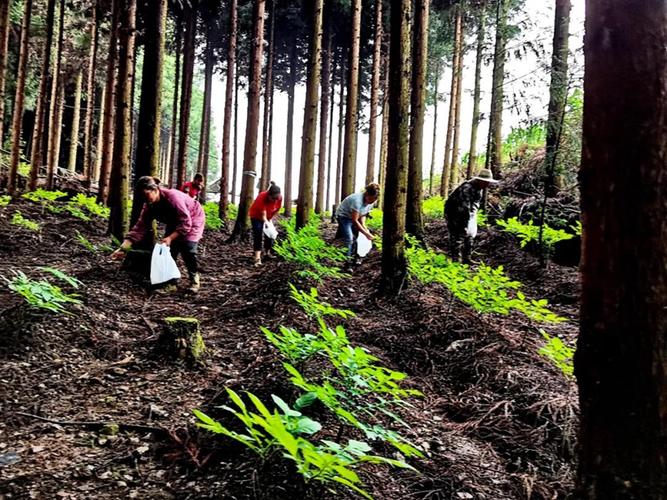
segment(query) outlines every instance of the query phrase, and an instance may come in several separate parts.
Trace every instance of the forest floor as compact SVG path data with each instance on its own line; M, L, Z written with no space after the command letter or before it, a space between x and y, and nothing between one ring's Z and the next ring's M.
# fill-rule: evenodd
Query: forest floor
M419 472L370 466L361 473L367 491L377 499L542 499L567 498L573 483L577 400L576 385L537 351L544 344L539 327L572 345L578 328L578 269L553 265L544 271L511 235L491 229L482 229L475 257L495 266L502 265L509 276L522 282L526 296L549 300L551 309L568 320L557 325L538 325L517 312L509 315L480 314L452 297L444 287L411 282L396 300L378 295L380 255L374 250L349 278L325 280L319 284L302 281L287 263L273 259L260 268L252 267L249 244L225 244L225 234L207 231L201 245L202 289L196 297L183 291L173 296L149 295L145 287L104 254L88 252L74 241L77 229L94 243L106 242L104 221L83 222L68 216L46 213L38 206L22 200L0 210L0 275L9 277L13 268L37 277L37 266L53 266L81 279L83 305L72 308L72 316L33 311L1 283L0 294L0 498L329 498L333 495L321 484L305 484L292 465L276 453L263 462L248 450L195 427L194 407L219 417L217 406L227 403L224 387L254 392L265 401L274 393L289 401L299 395L283 371L279 355L260 331L260 325L275 330L280 325L308 329L306 316L289 295L289 281L303 289L317 284L321 300L355 312L357 317L342 321L352 342L365 347L388 366L408 374L408 385L425 393L401 414L409 428L404 434L425 451L426 458L409 461ZM207 349L205 366L193 368L169 358L156 348L164 317L195 316L200 322ZM429 222L427 242L434 248L446 249L447 234L443 220ZM25 216L44 222L39 235L8 223L17 205ZM68 425L67 421L146 425L146 429L122 429L117 433L87 425ZM26 415L36 415L61 422L46 422ZM324 232L331 237L334 229L328 224ZM169 430L152 432L150 427Z

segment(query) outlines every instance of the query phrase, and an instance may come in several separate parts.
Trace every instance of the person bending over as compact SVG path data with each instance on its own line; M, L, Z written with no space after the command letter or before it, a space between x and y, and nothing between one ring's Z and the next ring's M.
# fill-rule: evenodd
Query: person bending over
M254 265L259 267L262 263L262 249L264 249L265 255L269 255L271 251L273 240L265 236L263 232L265 222L270 221L281 208L283 199L280 188L272 181L268 190L259 193L249 209L249 216L251 220L253 239Z
M203 177L202 174L197 173L194 177L192 181L187 181L180 187L180 191L181 191L189 195L191 198L198 199L200 193L201 193L203 181Z
M341 202L336 211L336 217L339 227L338 234L342 236L347 247L347 253L348 257L352 257L355 238L360 232L371 241L374 237L365 225L365 219L373 208L379 196L379 185L376 183L372 183L365 187L363 192L355 193L348 196Z

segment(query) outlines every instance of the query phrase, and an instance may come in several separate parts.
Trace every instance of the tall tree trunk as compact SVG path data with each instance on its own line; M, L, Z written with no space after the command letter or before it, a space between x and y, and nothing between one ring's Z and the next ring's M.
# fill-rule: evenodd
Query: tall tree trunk
M429 178L429 196L433 196L433 188L435 173L435 156L437 137L438 111L439 97L439 90L438 92L440 73L440 65L437 63L435 72L434 103L434 119L432 143L431 154L431 158Z
M345 142L343 156L341 191L341 200L354 192L356 171L357 135L358 111L359 77L359 64L362 0L352 0L351 48L349 52L347 102L345 120Z
M179 188L185 181L187 166L189 139L189 126L195 54L195 43L197 19L197 12L187 4L184 11L185 32L184 37L183 66L183 73L181 94L180 111L179 142L177 165L177 174L176 187Z
M177 162L178 128L178 114L179 94L181 83L181 70L182 34L182 22L180 12L177 11L175 25L175 63L174 92L172 106L170 157L168 165L168 172L165 179L168 185L173 186L176 182L178 167Z
M286 154L285 165L284 208L284 215L290 218L292 211L292 191L293 133L294 105L296 79L297 59L296 43L294 43L292 48L290 60L290 73L289 77L288 98L287 126L286 137L286 146L285 150Z
M201 173L203 178L203 183L200 195L201 204L206 202L206 194L208 182L208 171L210 156L210 134L211 112L211 100L213 72L214 61L213 56L213 47L209 40L213 36L209 33L207 37L205 80L204 113L202 127L206 131L201 134L200 147L200 154L199 173Z
M222 161L220 187L219 215L223 220L227 220L227 210L229 197L230 161L230 148L233 95L235 78L236 52L237 38L237 0L231 0L230 5L229 38L227 56L224 118L222 144ZM234 174L234 183L236 182L236 178Z
M60 142L62 123L62 104L61 100L64 100L64 75L61 70L65 27L64 25L65 17L65 0L60 0L59 9L59 21L58 25L59 32L53 76L52 107L51 122L49 133L49 151L47 160L46 189L54 189L54 175L59 163Z
M107 69L103 118L103 136L102 149L98 151L101 162L99 170L99 175L97 201L100 203L105 203L107 199L109 178L113 156L114 130L115 106L116 78L116 68L118 60L118 49L117 45L118 35L118 10L115 4L124 0L112 0L111 5L112 12L107 65Z
M465 53L464 38L464 28L461 22L461 28L458 32L459 38L457 44L459 51L458 65L456 73L456 99L454 117L454 125L452 146L452 150L450 174L450 180L449 184L450 192L454 190L459 181L459 164L460 124L462 97L462 81L463 65ZM461 6L458 10L462 11Z
M467 171L467 178L472 177L476 170L477 162L477 141L478 129L480 121L481 80L481 74L485 33L485 16L484 9L480 7L478 13L477 45L476 50L475 83L473 97L473 111L470 144Z
M5 1L0 4L0 144L4 144L4 135L5 93L5 87L8 52L9 18L9 2Z
M667 285L667 167L665 160L667 149L667 51L667 4L661 0L647 0L632 3L609 0L587 0L586 6L583 144L583 153L580 178L583 231L581 326L575 358L575 368L579 389L580 409L578 498L608 499L663 500L667 498Z
M79 143L78 137L79 133L80 117L81 99L83 79L83 74L82 70L79 70L76 77L75 84L74 110L73 114L71 135L68 165L68 169L71 173L76 171L76 162Z
M382 288L387 293L398 294L406 277L407 265L404 250L405 242L406 199L409 153L409 134L410 124L409 113L410 103L411 69L410 65L411 55L410 14L411 0L391 0L391 23L390 62L388 151L383 214L382 257Z
M18 63L11 135L11 148L10 167L8 183L8 191L11 196L15 193L17 186L17 180L22 124L23 111L25 94L26 70L29 53L30 25L32 14L33 0L26 0L24 4L24 9L21 32L19 51L19 59Z
M570 20L571 0L555 0L555 21L551 72L550 97L546 130L545 181L545 193L549 196L556 195L555 176L555 159L559 145L558 143L567 99L568 85L569 26Z
M389 75L390 73L388 67L388 44L384 58L384 62L383 67L385 67L383 89L382 131L381 132L380 151L379 174L379 183L384 188L385 182L387 162L388 142L389 116ZM378 206L383 206L383 197L384 189L381 189L378 201Z
M120 0L118 4L119 8L119 16L118 43L119 47L118 62L118 77L116 91L116 113L112 171L110 177L109 200L109 206L111 210L109 225L110 233L118 239L122 240L129 227L128 208L129 183L131 159L132 93L134 58L136 11L136 0Z
M318 101L319 101L318 88L320 80L322 38L323 0L314 0L311 37L309 47L309 60L307 76L301 154L299 184L299 193L296 216L296 229L302 228L307 224L313 203L314 160L317 129Z
M144 59L142 72L140 106L137 127L137 141L135 175L136 180L145 175L158 176L161 132L162 97L163 65L165 50L166 17L167 13L167 0L148 1L142 0L141 6L144 22ZM130 220L130 226L134 225L138 219L144 204L142 193L134 192L133 202Z
M93 155L92 148L94 128L95 94L96 88L95 81L95 77L97 70L97 57L99 33L99 22L100 16L98 0L95 0L92 10L91 32L90 37L91 42L87 72L88 72L86 91L86 110L84 127L83 175L87 186L91 181L91 174L93 170Z
M239 76L238 67L236 68L235 77L234 116L234 140L233 163L231 167L233 171L232 177L231 196L231 203L234 203L236 196L236 188L238 180L237 173L238 175L238 112ZM236 57L236 61L238 61L238 57Z
M413 63L412 69L411 110L408 183L407 190L406 223L405 230L419 239L423 239L422 194L423 149L424 116L426 91L426 82L428 47L429 9L430 0L415 0Z
M42 161L41 154L41 141L43 140L44 128L44 117L47 109L48 91L48 84L50 73L51 47L53 40L55 9L55 0L48 0L46 22L46 35L42 60L42 72L40 78L40 82L39 91L36 103L35 114L35 120L33 129L31 155L30 160L31 166L30 175L28 183L28 190L33 191L36 187L37 179Z
M344 94L346 85L345 84L345 64L343 54L341 54L340 74L339 103L338 128L336 176L334 202L336 206L341 200L342 167L343 155L343 140L344 118Z
M371 82L370 115L369 137L365 184L370 184L375 178L376 147L377 113L379 97L381 52L382 48L383 28L382 0L375 0L375 28L373 54L373 62Z
M447 196L450 190L451 170L451 150L455 125L455 119L457 98L456 93L458 88L457 83L458 70L461 46L459 45L462 20L462 14L460 5L455 5L455 42L453 54L449 112L443 164L442 178L441 179L440 193L443 198Z
M93 169L91 173L91 183L98 183L99 181L102 162L102 153L104 149L104 129L103 122L106 115L106 86L103 86L100 98L100 109L96 143L95 154L93 165Z
M325 135L328 142L328 148L326 190L326 197L325 210L329 210L331 207L332 167L333 132L333 125L335 110L335 83L334 76L336 73L336 68L334 64L330 76L329 90L330 98L329 120L328 133ZM333 51L333 46L329 48ZM333 58L333 53L329 56Z
M486 163L486 168L491 169L495 178L500 178L502 174L502 119L504 92L504 70L506 55L506 48L507 0L496 0L497 4L496 13L496 35L492 84L491 105Z
M260 182L260 191L264 191L268 189L271 175L270 167L271 163L270 132L272 124L272 119L273 72L274 50L275 14L275 0L269 0L269 18L270 22L269 35L269 41L266 70L265 74L264 97L264 108L262 138L262 164Z
M325 207L326 164L327 156L327 141L328 137L327 130L329 119L329 106L331 87L332 53L332 43L333 35L330 27L331 23L330 14L327 10L324 21L324 33L323 35L326 39L326 45L322 52L321 102L320 103L321 110L318 161L318 175L315 208L315 212L320 214L324 211Z
M260 108L261 71L263 55L264 27L264 14L266 0L254 0L253 7L253 40L249 81L248 105L243 166L242 186L237 218L232 236L240 236L243 240L247 233L249 217L248 212L253 199L254 189L254 181L256 174L256 163Z

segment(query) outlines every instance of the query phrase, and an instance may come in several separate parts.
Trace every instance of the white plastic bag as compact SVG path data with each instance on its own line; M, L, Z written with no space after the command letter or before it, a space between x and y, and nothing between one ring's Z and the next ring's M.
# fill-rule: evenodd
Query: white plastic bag
M150 276L151 284L155 285L166 282L173 279L177 279L181 277L181 274L176 263L172 257L168 246L164 244L156 244L152 253Z
M472 237L470 238L475 238L477 233L478 228L477 221L477 210L476 210L472 212L467 226L466 231L467 236Z
M266 236L271 239L274 240L278 237L278 232L274 225L271 221L266 221L264 224L263 231Z
M357 255L360 257L365 257L369 253L372 248L372 241L367 238L366 236L359 232L357 239Z

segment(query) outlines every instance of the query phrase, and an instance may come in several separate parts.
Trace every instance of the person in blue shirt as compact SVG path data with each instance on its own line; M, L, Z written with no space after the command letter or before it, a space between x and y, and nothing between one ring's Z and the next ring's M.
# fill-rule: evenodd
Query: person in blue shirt
M360 233L370 240L375 238L365 225L365 219L373 208L379 194L379 185L376 183L370 183L362 192L351 194L342 201L338 207L336 213L336 217L339 227L338 231L345 241L348 250L347 254L350 258L353 254L353 248L355 240L355 236Z

